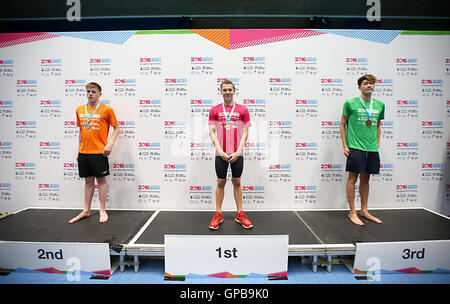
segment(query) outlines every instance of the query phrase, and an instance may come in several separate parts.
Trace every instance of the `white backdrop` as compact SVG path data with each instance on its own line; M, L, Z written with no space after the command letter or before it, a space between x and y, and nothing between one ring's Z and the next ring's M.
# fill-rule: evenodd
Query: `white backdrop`
M215 190L214 151L209 139L207 123L209 108L223 101L217 88L224 79L231 79L237 86L235 101L248 106L252 124L246 149L243 182L244 209L301 209L346 208L345 183L347 176L339 131L340 118L345 100L359 95L356 80L362 74L370 73L379 78L373 97L385 101L386 109L382 130L380 153L382 167L379 175L372 176L369 207L424 207L450 215L449 140L450 106L449 90L450 64L450 40L448 35L405 35L398 31L331 31L310 37L280 38L271 41L255 40L245 47L233 48L233 32L230 50L192 32L136 32L77 33L78 37L63 32L24 41L0 33L1 41L14 40L11 44L0 43L0 212L13 212L29 206L62 207L83 207L84 181L78 178L76 159L78 143L75 108L86 102L84 84L91 81L99 82L103 89L102 101L114 108L122 130L110 157L111 175L107 178L109 190L107 206L111 208L178 209L215 209ZM230 181L226 187L224 209L235 209ZM382 37L391 35L393 39L380 42L370 38L374 33ZM241 39L254 32L234 30ZM257 33L275 36L277 30L261 30ZM99 207L96 193L94 207Z

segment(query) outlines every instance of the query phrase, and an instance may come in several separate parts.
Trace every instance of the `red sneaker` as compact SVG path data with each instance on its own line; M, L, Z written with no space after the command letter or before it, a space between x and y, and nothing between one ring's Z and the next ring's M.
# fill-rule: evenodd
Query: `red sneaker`
M221 213L222 212L216 212L211 221L209 225L209 228L215 230L219 228L220 223L224 222L223 221L223 217Z
M242 224L243 227L248 229L253 227L253 225L250 220L249 220L247 215L241 210L240 212L236 214L235 221L241 224Z

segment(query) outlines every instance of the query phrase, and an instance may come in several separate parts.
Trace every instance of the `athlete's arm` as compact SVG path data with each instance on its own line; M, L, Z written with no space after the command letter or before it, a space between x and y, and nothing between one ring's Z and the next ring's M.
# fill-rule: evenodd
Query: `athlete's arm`
M380 124L381 126L381 122L382 121L378 120L377 125L377 146L379 149L380 145L380 141L381 129Z
M343 147L345 156L348 157L349 155L349 149L346 143L346 130L348 119L348 117L344 115L341 116L340 130L340 134Z
M104 156L108 156L111 152L114 144L120 132L120 129L118 124L115 126L113 126L114 130L112 135L109 141L104 150L103 155Z
M226 161L228 161L228 155L225 153L224 152L220 145L216 135L215 125L210 125L209 128L209 135L213 144L215 147L219 155Z
M243 128L243 131L239 146L236 152L232 154L232 156L229 161L231 163L237 160L237 159L240 155L242 152L248 137L248 128Z

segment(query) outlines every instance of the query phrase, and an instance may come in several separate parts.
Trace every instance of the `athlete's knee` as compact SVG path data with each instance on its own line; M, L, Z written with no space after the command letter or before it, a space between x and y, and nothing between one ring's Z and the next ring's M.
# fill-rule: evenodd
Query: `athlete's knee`
M221 188L225 187L226 181L227 181L226 179L222 179L218 178L217 181L217 187L221 187Z
M236 187L241 187L241 178L232 178L232 182L235 188Z
M86 177L85 180L86 185L95 185L95 177L91 176L92 177Z

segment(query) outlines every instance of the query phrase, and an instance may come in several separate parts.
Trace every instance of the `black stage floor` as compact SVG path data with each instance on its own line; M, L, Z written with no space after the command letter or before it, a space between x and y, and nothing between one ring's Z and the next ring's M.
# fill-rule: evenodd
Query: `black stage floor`
M36 209L30 208L0 219L0 241L7 241L34 242L69 242L92 243L108 243L111 248L120 247L129 242L151 216L155 211L108 210L109 221L105 223L99 223L99 215L97 210L91 211L91 216L73 224L68 223L69 220L79 214L81 210L65 209Z
M160 249L164 246L164 234L201 235L289 235L289 246L320 247L339 244L346 244L348 249L352 250L354 244L360 242L384 242L405 241L450 240L450 222L448 218L422 208L412 209L394 209L374 210L370 212L381 219L384 223L378 224L362 218L366 226L357 226L349 221L346 210L288 211L250 211L246 212L255 226L251 229L246 229L234 221L235 211L223 212L224 220L218 230L210 230L208 226L214 211L176 211L108 210L109 220L101 225L98 221L98 211L94 211L90 217L73 224L68 223L69 219L77 215L81 210L30 208L0 219L0 241L35 242L69 242L92 243L108 243L111 247L116 247L133 250L140 248L148 248L155 244Z

